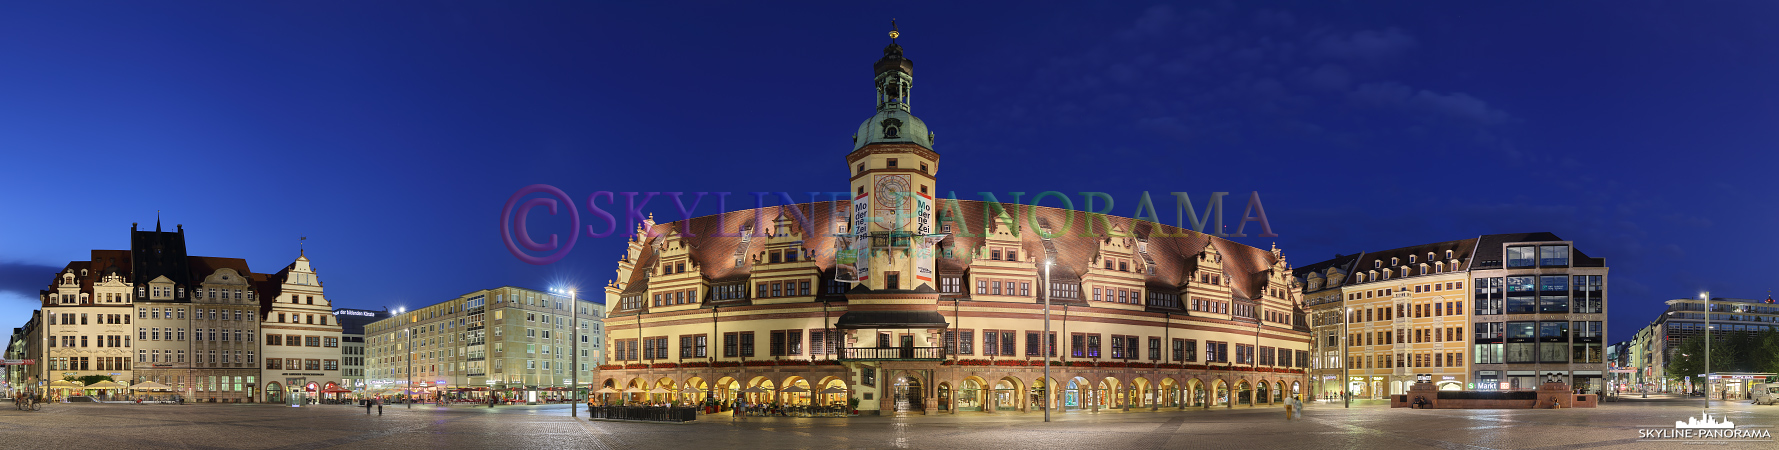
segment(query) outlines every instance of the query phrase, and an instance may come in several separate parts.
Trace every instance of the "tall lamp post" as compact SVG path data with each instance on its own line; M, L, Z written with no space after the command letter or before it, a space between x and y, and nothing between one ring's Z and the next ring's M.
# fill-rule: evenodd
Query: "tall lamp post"
M1705 404L1707 411L1711 406L1711 399L1712 373L1710 369L1710 350L1713 331L1710 324L1711 311L1709 307L1709 292L1708 290L1701 293L1700 297L1703 301L1704 305L1705 325L1705 357L1704 361L1705 393Z
M1343 331L1343 335L1341 340L1343 356L1342 364L1342 378L1337 385L1339 389L1344 402L1343 407L1350 408L1351 402L1350 390L1348 386L1350 382L1350 342L1349 323L1352 319L1353 309L1349 307L1344 309L1344 314L1342 319Z
M571 417L578 417L578 373L579 369L578 362L578 342L580 338L580 324L578 320L578 303L576 299L577 291L573 288L551 289L557 293L566 293L570 296L571 316L570 326L571 348L570 385L571 407Z
M1050 422L1054 388L1050 373L1051 355L1054 351L1051 336L1050 308L1051 300L1051 291L1050 268L1055 264L1051 258L1047 257L1044 264L1044 280L1041 289L1044 296L1044 334L1043 338L1044 358L1043 380L1044 386L1044 400L1042 406L1044 410L1044 422Z
M413 331L412 327L405 327L404 332L407 338L407 346L405 349L407 366L405 370L404 399L407 409L412 409L413 383L413 378L412 371L414 351L413 346ZM398 316L402 313L402 309L397 311Z

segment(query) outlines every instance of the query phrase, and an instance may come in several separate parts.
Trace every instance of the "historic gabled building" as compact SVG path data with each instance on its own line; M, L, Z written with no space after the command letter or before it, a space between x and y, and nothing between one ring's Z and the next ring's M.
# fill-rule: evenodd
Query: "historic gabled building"
M1309 335L1290 268L1281 253L1152 222L1010 203L938 199L939 160L931 131L911 111L912 63L893 42L875 64L876 113L859 126L844 161L850 199L735 211L673 223L643 221L618 264L617 278L606 286L608 361L598 376L606 401L699 401L708 398L829 405L857 397L862 411L921 410L929 412L1062 409L1227 407L1237 404L1276 405L1304 387ZM1046 347L1056 360L1049 379L1042 377ZM1047 337L1043 309L1046 297L1052 306Z
M333 318L331 304L323 294L322 283L305 255L300 255L295 261L278 272L255 278L266 301L260 302L261 321L259 326L264 334L264 374L269 402L289 401L282 394L313 398L328 389L340 387L341 327Z
M327 386L338 383L339 327L330 321L324 296L305 255L277 274L253 273L243 259L188 255L182 225L167 233L157 224L153 232L132 227L130 250L92 250L89 260L69 262L41 294L42 308L38 317L23 330L25 356L45 362L8 375L15 387L47 388L44 382L102 374L124 384L158 383L190 401L223 402L283 401L292 376L281 369L289 361L316 369L294 375L303 382L295 393L314 399ZM275 348L262 332L262 323L275 324L281 341ZM276 306L274 300L300 298L299 304ZM283 339L298 335L294 348Z

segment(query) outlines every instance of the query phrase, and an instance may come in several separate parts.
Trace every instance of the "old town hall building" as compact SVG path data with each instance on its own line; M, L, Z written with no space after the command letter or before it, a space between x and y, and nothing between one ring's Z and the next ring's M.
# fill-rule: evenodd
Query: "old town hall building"
M828 405L858 399L862 411L967 411L1135 408L1201 408L1282 404L1284 397L1307 389L1308 333L1290 268L1280 251L1255 248L1210 235L1146 221L989 201L937 200L940 157L928 126L911 112L912 63L893 41L875 64L876 112L856 129L849 154L833 156L853 198L737 211L671 223L642 222L606 291L607 362L598 375L603 402L748 400L753 402ZM1042 307L1047 296L1053 306L1048 336ZM1043 375L1046 347L1055 361L1047 379Z

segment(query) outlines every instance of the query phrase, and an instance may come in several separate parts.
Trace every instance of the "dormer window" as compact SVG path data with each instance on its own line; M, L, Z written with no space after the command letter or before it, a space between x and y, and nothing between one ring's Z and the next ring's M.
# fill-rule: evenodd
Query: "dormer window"
M884 138L893 139L899 138L899 129L902 123L899 119L891 118L881 121L880 125L882 128Z
M1394 257L1393 257L1391 262L1393 266L1400 265L1399 260L1398 258Z
M1445 253L1445 259L1449 259L1453 258L1453 251L1448 249Z
M1416 263L1416 256L1412 255L1410 256L1409 257L1409 263L1412 264Z
M1381 260L1374 260L1374 269L1381 268Z

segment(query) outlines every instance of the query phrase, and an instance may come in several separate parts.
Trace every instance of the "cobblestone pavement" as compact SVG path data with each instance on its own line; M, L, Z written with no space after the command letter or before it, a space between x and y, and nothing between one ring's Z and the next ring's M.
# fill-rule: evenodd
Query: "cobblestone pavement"
M843 418L749 418L737 421L726 415L704 416L692 424L597 422L569 419L565 406L503 406L498 408L386 406L383 416L365 416L364 409L347 406L180 405L52 404L35 413L0 406L0 448L62 449L129 448L248 449L563 448L663 448L705 450L724 448L922 448L967 449L1099 448L1417 449L1655 449L1676 448L1686 442L1639 442L1639 428L1672 429L1674 422L1701 413L1703 399L1656 398L1607 403L1596 409L1550 410L1394 410L1373 402L1361 402L1349 410L1337 404L1311 404L1304 420L1287 421L1279 408L1247 408L1151 412L1147 411L1055 414L1053 423L1041 423L1041 413L1011 413ZM1718 403L1715 411L1743 426L1779 426L1779 406ZM1711 443L1709 448L1779 448L1779 442Z

